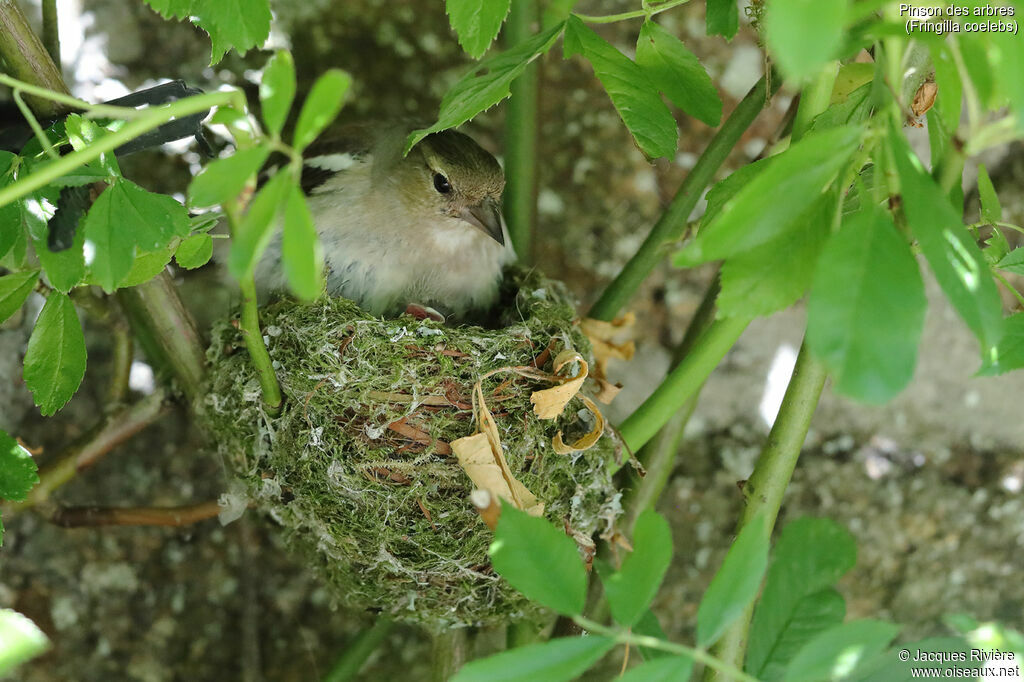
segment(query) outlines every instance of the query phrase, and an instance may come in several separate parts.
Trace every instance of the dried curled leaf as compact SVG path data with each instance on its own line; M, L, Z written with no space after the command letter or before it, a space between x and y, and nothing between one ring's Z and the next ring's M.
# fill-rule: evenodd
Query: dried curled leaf
M580 396L588 409L592 412L595 417L596 422L594 428L589 432L571 444L566 444L563 439L561 429L552 440L552 446L556 453L561 454L569 454L574 452L587 450L595 445L603 434L605 427L605 420L595 403L585 396Z
M544 506L512 473L504 456L496 423L483 398L481 383L479 381L474 388L474 401L479 417L478 424L480 432L471 436L461 438L451 443L452 450L456 455L460 465L475 485L497 497L506 500L518 508L534 516L543 515Z
M531 402L534 406L534 413L541 419L554 419L561 415L569 401L579 392L589 372L589 368L587 363L578 352L569 349L561 351L554 361L554 373L550 375L549 380L562 382L552 388L535 391L531 396ZM568 377L561 377L557 375L561 369L576 361L579 365L579 370L575 375Z
M605 379L609 360L614 359L631 360L635 352L635 343L631 340L619 343L613 339L632 328L635 323L635 315L630 312L610 322L589 318L582 320L581 329L586 336L590 339L593 349L595 361L593 376L598 379Z

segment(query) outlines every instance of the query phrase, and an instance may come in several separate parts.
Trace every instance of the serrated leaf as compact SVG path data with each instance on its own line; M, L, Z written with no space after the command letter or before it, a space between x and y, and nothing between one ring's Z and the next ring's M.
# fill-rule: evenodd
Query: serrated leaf
M297 186L292 186L287 201L282 242L282 260L289 287L294 294L303 300L313 300L323 293L325 285L324 274L324 258L323 249L310 212L301 189Z
M699 647L706 648L713 644L755 598L759 589L767 565L769 542L767 523L764 515L759 515L744 526L733 543L722 564L701 600L697 616L697 643Z
M82 229L75 231L75 237L71 247L62 251L54 252L50 251L45 240L33 240L36 255L46 275L47 279L53 288L63 293L67 293L82 281L86 273L86 267L84 255L84 247L85 237Z
M620 570L610 575L602 575L602 580L612 615L619 624L628 627L634 625L647 611L661 584L672 558L672 542L671 531L665 519L651 509L646 509L638 518L634 527L633 550L623 561Z
M728 257L751 249L772 240L789 229L829 187L859 144L862 132L859 127L847 126L822 131L809 135L787 150L772 158L770 163L745 184L725 204L714 220L698 232L694 240L675 256L674 261L677 266L691 266ZM778 197L787 197L781 202Z
M239 226L237 234L233 234L228 264L231 274L240 279L251 274L270 241L276 224L275 220L281 209L290 187L289 173L278 173L271 178L255 196Z
M835 391L868 403L882 404L900 392L913 376L927 304L919 268L908 243L898 232L888 213L870 208L851 216L827 243L819 261L808 305L807 341L812 353L823 361L835 379Z
M616 678L616 682L689 682L693 667L693 659L687 656L671 656L648 661L642 665L631 669L620 677Z
M451 682L519 682L526 679L532 682L567 682L577 678L599 660L615 646L615 641L607 637L595 636L559 638L510 650L479 660L469 662L453 677ZM509 508L505 507L502 513L502 519Z
M980 342L983 352L998 343L1003 333L1001 300L982 253L942 191L924 170L899 130L891 130L889 138L892 145L901 186L901 196L907 221L942 290Z
M0 676L5 676L21 664L45 652L50 646L50 642L44 633L28 618L10 609L0 609Z
M616 109L642 151L650 158L673 157L678 147L678 129L674 118L659 96L657 86L649 80L644 70L585 25L577 16L571 15L566 25L566 32L563 46L565 59L578 54L589 61Z
M104 128L93 121L85 118L78 114L69 114L64 121L64 128L69 142L75 151L82 151L103 137L109 135L111 131ZM98 167L108 178L121 176L119 164L113 152L103 152L95 163Z
M119 288L125 288L136 286L152 279L162 272L171 259L174 253L172 248L168 247L156 251L140 253L137 252L131 268L121 281Z
M457 35L459 43L467 53L475 59L479 59L497 36L510 8L511 0L446 0L446 12Z
M727 259L721 267L721 290L717 299L718 317L740 316L748 319L769 314L787 307L803 296L811 284L819 256L827 239L833 216L838 207L835 195L831 193L822 196L801 218L795 221L793 227L775 238L755 248Z
M751 624L746 670L760 679L778 679L782 669L805 641L827 627L842 622L845 612L844 600L829 587L854 566L857 552L855 540L847 530L829 519L801 518L787 524L783 529L776 544L762 594Z
M49 416L55 413L67 403L77 390L84 375L87 355L83 332L73 304L67 295L56 292L51 292L36 322L29 340L24 360L23 378L43 416Z
M296 151L300 152L317 138L320 134L336 117L342 108L345 97L351 84L351 77L339 69L330 69L320 76L314 84L304 102L296 124L293 141Z
M1017 274L1024 275L1024 247L1018 247L1008 253L996 263L996 268Z
M788 78L799 80L816 73L830 60L836 56L836 52L842 45L848 7L848 0L774 0L766 5L763 22L766 42L784 74Z
M272 17L268 0L191 0L190 20L209 34L211 41L211 64L216 64L230 48L243 55L251 48L262 46L269 36Z
M31 454L12 437L4 431L0 429L0 500L9 501L23 501L32 487L39 482L37 466Z
M175 259L180 266L186 269L196 269L206 264L212 256L213 248L213 240L209 234L194 234L182 241L175 252Z
M843 100L830 105L826 110L813 119L811 130L822 130L852 124L858 124L868 119L872 109L870 94L874 84L868 83L858 88L852 92Z
M722 103L715 87L703 66L679 39L652 21L646 21L642 27L637 43L635 60L661 92L683 111L711 126L717 126L721 120Z
M510 92L509 86L525 69L530 63L548 51L565 27L565 23L559 23L504 52L486 59L473 66L443 97L437 121L430 127L413 131L406 139L404 154L427 135L459 126L509 96Z
M26 271L0 276L0 324L6 320L18 310L19 310L33 289L39 277L39 269L34 269Z
M997 194L984 164L979 164L978 169L978 187L981 205L981 214L983 219L991 223L1002 221L1002 208Z
M1004 324L1005 333L999 343L984 356L982 366L978 372L978 376L997 376L1024 366L1024 313L1018 313L1005 319Z
M189 185L188 191L189 205L198 208L224 204L238 197L245 187L247 182L257 174L268 158L270 150L262 145L237 151L231 156L213 161L205 166L201 172L193 178Z
M851 671L880 652L884 651L899 632L899 626L874 620L858 620L832 627L810 640L794 657L787 669L783 679L787 682L817 682L845 676L839 671Z
M274 135L279 135L288 117L288 112L295 97L295 64L292 60L292 54L286 50L278 50L263 69L263 77L260 81L260 104L263 114L263 122L267 127L267 131Z
M736 0L706 0L706 35L722 35L728 42L732 39L738 30L738 8Z
M503 504L494 540L489 550L494 570L525 596L561 614L571 616L580 614L584 608L587 586L587 577L575 543L571 538L543 518L534 517L507 504Z

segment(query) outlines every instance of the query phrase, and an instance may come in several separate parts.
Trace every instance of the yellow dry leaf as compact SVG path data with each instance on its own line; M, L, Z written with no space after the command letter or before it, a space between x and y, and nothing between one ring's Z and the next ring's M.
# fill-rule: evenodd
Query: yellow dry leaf
M520 509L534 516L539 516L543 514L544 505L519 481L513 475L504 456L496 423L483 398L481 385L478 381L474 388L474 400L479 410L479 433L453 441L451 446L461 466L474 484L479 488L486 490L495 496L508 501Z
M603 378L591 377L598 384L598 391L595 396L595 399L607 405L611 403L622 389L621 384L614 384Z
M571 444L566 444L563 439L561 429L552 440L552 446L556 453L561 454L569 454L574 452L587 450L595 445L601 437L605 428L605 420L602 414L595 404L591 400L585 396L580 396L586 406L594 415L596 422L594 428L589 432Z
M554 372L550 379L563 382L551 388L535 391L531 396L531 402L534 406L535 413L539 419L553 419L558 417L564 410L569 401L579 392L589 372L588 364L578 352L571 350L564 350L555 357L554 366ZM572 362L579 362L579 371L573 376L563 378L556 376L561 369Z
M613 358L627 360L631 360L635 352L635 344L632 340L622 343L617 343L612 340L622 332L631 328L635 323L635 315L630 312L610 322L588 318L584 319L581 323L581 330L590 339L594 353L595 365L593 374L595 378L605 378L609 360Z

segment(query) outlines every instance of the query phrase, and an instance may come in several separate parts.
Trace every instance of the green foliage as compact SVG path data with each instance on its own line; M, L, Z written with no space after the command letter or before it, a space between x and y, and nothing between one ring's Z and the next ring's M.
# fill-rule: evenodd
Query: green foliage
M25 499L29 491L39 480L36 464L30 453L5 431L0 430L0 500L9 501L21 501ZM3 526L0 522L0 547L3 543ZM4 656L0 651L0 660Z
M314 84L304 102L295 127L293 143L296 152L300 152L313 142L336 117L340 111L351 83L351 77L346 73L338 69L330 69L320 76Z
M661 92L683 111L711 126L717 126L721 120L722 103L708 74L695 55L677 38L653 21L645 21L639 34L636 50L636 62Z
M620 682L687 682L691 677L693 666L693 659L687 656L671 656L645 662L643 665L633 668L617 679Z
M268 0L145 0L150 7L166 18L187 19L208 33L211 39L211 65L219 62L228 50L233 49L243 54L251 48L261 45L269 37L271 18L271 13Z
M20 308L37 283L39 276L39 269L32 269L13 273L8 275L0 276L0 323L6 320Z
M279 136L286 120L294 98L296 89L296 78L294 64L291 54L286 51L282 50L275 53L266 66L260 83L259 92L263 120L269 133L274 136Z
M651 509L643 511L636 521L633 538L634 550L623 560L621 569L609 575L601 575L602 581L612 614L616 621L623 626L632 626L646 614L671 562L672 556L672 541L670 529L665 519Z
M909 245L899 233L888 214L870 207L845 219L840 231L831 237L819 261L808 306L807 341L811 349L826 365L835 379L835 390L865 402L884 403L901 391L913 376L927 303L922 279Z
M84 375L87 355L82 329L73 303L67 295L53 291L49 296L36 322L29 340L24 360L24 380L43 416L51 415L64 406L77 390Z
M277 173L265 184L256 195L232 239L228 265L231 273L239 279L251 276L260 258L270 242L275 225L275 219L279 214L290 189L290 179L286 173Z
M743 527L733 543L723 562L704 595L697 613L697 644L701 647L708 647L714 643L731 623L736 620L757 595L767 566L769 545L769 533L765 516L757 516Z
M50 646L50 642L44 633L28 618L10 609L0 609L0 676L4 676L11 672L17 666L45 652Z
M446 10L452 27L457 34L459 43L469 55L478 60L497 36L511 6L511 0L446 0Z
M786 525L777 541L763 591L751 624L746 669L749 673L767 682L781 678L785 666L810 638L829 627L841 623L845 614L845 602L831 586L854 565L856 558L856 543L848 531L829 519L801 518Z
M984 164L979 164L978 169L978 187L981 205L981 214L983 219L993 224L1002 220L1002 208L994 187Z
M727 40L731 40L738 30L738 4L736 0L706 0L706 29L707 35L721 35Z
M899 626L873 620L859 620L834 626L811 639L792 660L786 670L784 681L789 682L821 682L846 678L861 665L883 651L899 632Z
M675 120L658 95L658 87L647 77L647 72L608 43L587 26L576 16L570 16L566 26L564 45L564 56L581 55L589 61L615 107L640 148L650 158L674 156L677 148L678 132Z
M254 178L270 154L270 150L265 145L236 151L229 157L218 159L206 165L201 172L192 179L188 189L189 205L197 208L225 204L235 199Z
M213 240L209 234L194 234L182 241L174 253L175 259L180 266L186 269L193 269L198 268L206 264L212 256L213 250ZM140 261L136 259L136 264Z
M597 636L560 638L541 643L529 645L500 653L491 657L466 664L452 680L452 682L517 682L524 679L533 682L567 682L576 678L604 656L616 644L613 639ZM502 520L509 508L505 507L502 513Z
M1000 375L1015 369L1024 368L1024 313L1018 313L1005 319L1004 324L1004 334L997 345L990 349L984 356L982 366L977 373L982 376L991 376Z
M571 538L542 518L533 517L507 504L503 504L494 540L489 551L495 571L527 597L559 613L572 616L582 613L586 597L587 577L575 543Z
M313 219L300 188L294 185L290 189L286 203L282 247L282 262L292 291L302 299L311 300L320 295L325 288L323 250L314 225Z
M766 4L764 23L765 40L785 76L797 80L816 74L830 60L836 56L837 48L842 45L847 12L847 0L773 0Z

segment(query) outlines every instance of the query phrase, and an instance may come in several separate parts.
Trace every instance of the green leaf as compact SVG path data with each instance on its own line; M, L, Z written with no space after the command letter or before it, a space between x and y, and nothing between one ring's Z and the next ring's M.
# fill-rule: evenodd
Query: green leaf
M772 240L792 227L795 221L808 210L834 180L860 142L862 130L858 127L839 127L811 134L786 151L772 158L764 170L748 181L724 205L713 221L698 232L696 238L674 257L677 266L690 266L723 258L746 251ZM787 197L781 202L778 197Z
M82 151L103 137L109 135L111 131L78 114L71 114L65 118L64 127L69 142L75 151ZM120 177L121 173L117 159L113 152L104 152L97 161L98 167L104 173L106 178ZM82 172L81 168L75 172Z
M852 124L857 124L869 119L872 107L870 95L873 86L872 82L861 86L852 92L843 100L830 105L826 110L813 119L811 130L820 130Z
M298 297L305 300L313 300L323 293L325 285L324 274L324 258L323 249L302 191L298 186L292 186L287 200L282 243L282 258L284 269L290 289Z
M659 96L657 86L649 80L644 70L599 36L573 14L566 23L566 33L563 46L565 59L577 54L590 61L594 71L641 150L650 158L673 157L678 147L678 129L674 118Z
M0 609L0 676L6 675L19 665L45 652L49 648L50 643L45 634L28 618L10 609Z
M616 682L689 682L693 667L693 659L687 656L672 656L660 658L646 662L642 665L631 669L620 677L616 678Z
M69 248L58 252L50 251L45 234L41 237L33 236L33 243L36 255L52 287L60 292L67 293L82 281L86 273L86 267L84 254L85 232L80 226L75 232L73 243Z
M727 40L731 40L738 31L738 8L736 0L707 0L706 7L706 35L721 35Z
M1005 334L998 344L985 355L982 366L977 373L981 376L996 376L1024 366L1024 313L1018 313L1005 319Z
M39 277L39 269L34 269L21 272L17 272L0 277L0 324L6 320L18 310L19 310L33 289Z
M984 164L979 164L978 169L978 186L981 204L981 214L983 219L991 223L1002 221L1002 209L997 194Z
M459 43L467 53L475 59L479 59L497 36L510 8L511 0L446 0L446 12L449 17L451 25L457 34Z
M16 270L24 268L26 264L27 246L26 230L20 225L11 230L11 223L5 223L9 227L6 231L13 234L13 240L8 249L0 260L0 265L9 269ZM17 213L19 221L25 201L20 201L13 204L18 209ZM9 216L0 211L0 219L7 219Z
M118 287L123 288L133 287L150 280L162 272L174 254L174 249L168 247L163 249L151 252L137 253L133 261L131 268L121 281Z
M721 267L721 289L717 301L719 317L741 316L750 319L775 312L789 306L802 296L811 284L818 258L827 239L837 205L835 193L830 192L819 199L792 227L775 238L755 248L727 259Z
M908 643L901 643L898 648L887 649L877 653L869 658L861 657L856 667L847 678L857 682L911 682L922 678L921 669L922 665L936 671L934 679L957 679L965 672L963 661L970 661L970 645L962 639L950 637L936 637ZM943 658L944 660L926 662L914 661L913 657L918 650ZM911 656L907 661L901 661L899 653L902 649L908 651ZM947 655L941 656L944 651ZM952 671L958 671L959 675Z
M248 49L262 45L270 35L271 14L268 0L145 0L152 8L166 18L187 18L208 33L211 39L211 64L216 64L228 50L233 48L240 54L244 54Z
M736 538L703 597L697 613L697 643L699 647L706 648L713 644L731 624L756 597L767 565L769 542L767 523L764 515L759 515L744 526Z
M899 632L900 628L895 625L873 620L859 620L839 625L829 629L810 640L795 656L788 667L784 679L788 682L814 682L839 679L886 648Z
M206 264L212 256L213 250L213 240L209 234L194 234L182 241L175 252L175 259L180 266L186 269L196 269Z
M965 35L958 38L957 43L960 50L962 59L978 97L984 106L991 107L994 103L993 96L995 92L995 75L987 57L987 51L984 43L988 39L976 34L974 35Z
M954 132L958 127L961 119L962 99L962 85L960 74L947 41L929 43L929 48L935 71L935 79L937 87L937 95L933 110L941 121L945 130ZM937 159L933 155L933 162ZM931 124L928 131L931 133Z
M761 159L740 167L725 178L713 185L706 195L707 206L699 226L699 232L703 232L718 216L725 205L731 199L754 178L768 167L775 157Z
M624 560L620 570L606 577L602 574L602 580L612 615L619 624L628 627L634 625L647 611L661 584L672 558L672 542L671 531L665 519L651 509L647 509L638 517L633 534L633 550Z
M473 66L443 97L437 121L430 127L413 131L407 138L404 150L406 154L412 147L429 134L459 126L509 96L510 92L509 86L525 69L530 63L548 51L565 27L565 23L559 23L504 52L488 58Z
M1007 254L996 263L996 268L1017 274L1024 275L1024 247L1018 247Z
M1010 249L1010 245L1003 231L998 227L993 226L987 239L984 240L985 246L983 253L988 264L996 265L1008 256Z
M453 677L451 682L519 682L526 679L532 682L567 682L577 678L599 660L615 646L615 641L607 637L595 636L558 638L543 643L533 644L502 652L484 659L469 662ZM502 512L502 521L510 508L506 505Z
M13 438L4 431L0 429L0 500L9 501L23 501L32 487L39 482L38 469L32 455Z
M656 615L649 608L631 628L634 634L651 637L663 640L668 640L667 636L660 624ZM672 655L663 650L639 646L638 650L644 660L651 660Z
M989 54L992 70L998 81L998 91L1007 101L1016 114L1018 131L1024 131L1024 80L1019 77L1020 64L1024 63L1024 44L1016 33L1005 33L995 32L989 34ZM1018 1L1016 6L1018 17L1024 9Z
M233 235L228 263L231 274L240 279L251 275L260 258L271 240L276 223L275 219L283 205L290 187L289 173L278 173L271 178L255 196L239 226L237 235Z
M653 21L646 21L643 25L638 39L635 60L658 89L683 111L711 126L717 126L721 120L722 102L707 72L697 59L678 38Z
M287 50L279 50L271 58L264 70L259 89L259 94L263 120L269 132L273 135L279 135L286 120L295 95L296 87L296 78L293 58Z
M351 76L339 69L330 69L320 76L314 84L304 102L296 124L293 141L296 152L300 152L316 139L320 134L336 117L340 111L351 82Z
M842 622L845 612L844 601L830 586L855 565L857 552L855 540L847 530L831 520L805 517L789 523L783 528L775 547L763 590L751 624L746 670L760 679L778 679L782 669L804 642L825 628Z
M838 49L842 46L848 6L847 0L773 0L766 5L763 24L766 42L784 74L788 78L799 80L816 73L835 56Z
M259 146L237 151L231 156L213 161L205 166L201 173L193 178L188 189L189 205L196 208L224 204L238 197L242 192L248 181L256 175L264 164L270 152L269 147Z
M904 212L912 232L945 294L980 342L983 352L998 343L1003 333L1001 300L982 253L942 191L924 170L899 130L891 130L889 137L892 144L900 181Z
M67 403L77 390L84 375L87 355L83 332L73 304L67 295L53 291L48 297L38 318L29 340L24 360L24 381L33 394L34 400L44 417L55 413Z
M825 363L835 380L835 388L838 392L868 403L882 404L900 392L913 376L927 304L919 268L909 245L896 229L889 214L872 207L851 216L828 242L819 261L808 305L807 341L811 351Z
M585 604L587 585L587 577L575 543L571 538L543 518L534 517L507 504L503 504L494 540L489 550L494 570L525 596L561 614L571 616L580 614Z

